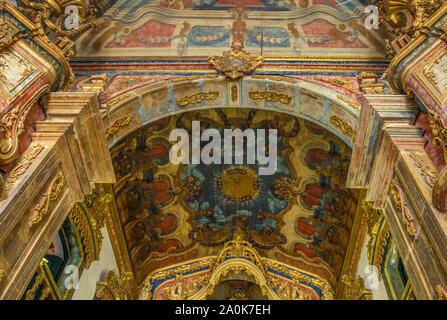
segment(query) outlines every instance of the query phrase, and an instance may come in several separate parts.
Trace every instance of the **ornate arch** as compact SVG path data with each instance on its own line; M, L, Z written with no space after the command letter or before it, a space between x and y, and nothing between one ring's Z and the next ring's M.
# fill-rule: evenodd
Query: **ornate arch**
M360 105L350 98L324 86L299 79L290 78L270 79L247 77L238 81L232 81L221 78L205 79L207 78L187 79L183 78L166 80L125 91L109 99L102 104L102 116L108 142L110 147L132 132L152 122L168 116L191 111L224 107L261 109L290 114L315 123L341 138L347 144L352 148L355 138L355 131L359 115Z
M241 233L234 240L227 242L217 256L200 259L189 263L157 270L148 276L143 282L139 297L140 300L157 299L161 296L171 300L203 300L213 292L217 284L230 272L244 272L255 279L257 285L261 288L262 294L273 300L291 299L296 300L311 300L316 299L329 300L333 299L333 291L327 280L303 272L295 268L287 267L277 262L267 258L262 258L249 242L243 240Z

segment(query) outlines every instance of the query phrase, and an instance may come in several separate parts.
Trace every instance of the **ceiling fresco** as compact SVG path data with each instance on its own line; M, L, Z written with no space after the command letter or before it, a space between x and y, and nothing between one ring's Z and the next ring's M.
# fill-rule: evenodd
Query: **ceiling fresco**
M205 51L209 55L218 55L237 44L252 53L267 56L353 56L384 57L384 43L374 30L367 30L363 24L365 1L353 0L293 0L281 1L259 0L160 0L155 1L137 0L118 1L102 15L102 29L85 33L77 41L77 57L170 56L180 57L193 56L202 56Z
M261 110L222 108L188 112L156 121L134 132L114 147L112 153L117 182L114 188L116 203L135 276L139 283L150 273L160 268L208 256L216 255L226 242L233 239L235 234L241 235L263 256L312 272L332 281L338 276L342 265L358 197L356 193L345 189L345 181L351 154L349 147L337 137L314 123L285 114ZM258 165L249 164L174 164L169 161L169 149L174 142L169 142L169 133L176 128L182 128L190 132L193 120L200 120L201 129L214 128L220 131L224 128L278 129L277 157L277 171L271 175L258 175Z

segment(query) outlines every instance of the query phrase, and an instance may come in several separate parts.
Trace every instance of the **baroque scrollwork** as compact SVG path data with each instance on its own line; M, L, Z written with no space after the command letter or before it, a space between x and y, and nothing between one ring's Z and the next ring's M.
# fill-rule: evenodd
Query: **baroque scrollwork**
M56 201L59 197L65 182L63 174L58 174L51 184L49 188L45 193L38 205L36 205L33 212L33 216L29 220L29 225L30 227L40 222L43 218L49 211L51 207L50 207L52 202Z
M17 165L12 169L6 179L6 186L5 184L6 191L9 191L18 178L19 177L24 174L31 164L34 159L39 155L44 148L41 144L33 144L29 149L22 157L19 161Z
M344 132L351 136L353 141L354 139L355 141L356 133L352 127L346 122L342 120L336 116L331 116L330 120Z
M107 139L110 135L111 135L116 133L120 128L125 126L129 124L132 118L132 114L131 114L124 116L114 121L111 125L106 128L105 129L105 135Z
M359 82L359 86L363 93L369 95L385 94L384 93L384 83L380 82L378 77L375 73L367 72L361 72L359 76L357 77Z
M250 99L251 98L255 100L260 100L275 101L280 102L286 104L290 103L291 99L291 97L284 94L282 94L270 91L261 91L263 92L255 91L251 91L253 92L249 92Z
M359 110L361 106L359 102L355 100L346 98L346 97L341 95L337 95L337 98L348 104L348 105L357 110Z
M417 167L421 169L421 174L427 184L432 188L433 188L436 180L437 171L430 165L430 161L426 153L424 152L419 152L415 151L410 153L410 156L414 161Z
M447 159L447 130L444 121L441 116L435 113L428 109L427 108L427 113L429 117L430 122L430 126L432 129L433 140L432 142L434 146L438 147L442 147L444 155L444 158Z
M402 218L407 230L408 234L409 234L416 239L418 238L417 230L414 224L414 219L405 203L401 190L396 181L392 180L390 187L390 191L392 195L393 200L396 206L401 212Z
M219 91L216 91L212 92L206 92L208 93L203 92L199 93L189 96L184 97L178 100L177 103L178 105L183 107L189 104L194 103L200 103L203 101L216 99L219 95Z

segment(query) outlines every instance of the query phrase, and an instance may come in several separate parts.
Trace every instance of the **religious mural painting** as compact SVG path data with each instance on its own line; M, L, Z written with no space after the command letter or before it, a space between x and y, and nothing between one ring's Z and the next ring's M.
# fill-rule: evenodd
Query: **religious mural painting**
M350 149L343 141L313 123L287 115L256 110L217 109L208 111L191 112L153 122L114 147L114 164L118 180L115 190L118 208L129 251L135 270L143 275L152 269L151 265L167 264L175 256L188 251L214 251L233 238L236 230L242 230L246 239L256 248L270 256L275 250L291 256L303 256L309 259L319 259L325 262L332 273L337 274L340 270L356 203L356 195L346 189L344 183L349 163ZM235 164L210 165L200 164L174 165L169 162L169 131L175 128L182 128L190 132L193 119L200 119L201 129L214 128L218 130L229 127L250 128L276 128L278 132L277 169L273 175L258 175L257 165Z
M0 2L0 295L0 299L45 300L93 299L192 300L196 299L261 300L390 299L394 300L447 299L446 246L447 179L446 88L447 80L447 6L443 1L379 0L133 0L91 1L10 0ZM225 132L239 129L245 132L239 143ZM172 152L178 144L185 147L180 154L182 161L173 161ZM186 140L179 143L172 139L172 132L185 132ZM259 132L274 132L261 145ZM203 138L214 132L213 144ZM263 175L266 165L273 171Z

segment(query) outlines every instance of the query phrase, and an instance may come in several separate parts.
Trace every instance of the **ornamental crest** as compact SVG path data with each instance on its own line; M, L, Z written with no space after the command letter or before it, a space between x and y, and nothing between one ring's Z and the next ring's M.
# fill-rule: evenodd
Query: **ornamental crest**
M259 66L263 64L264 60L262 56L251 55L242 50L233 50L222 53L224 54L220 57L214 56L209 57L209 63L213 65L216 70L223 73L228 77L232 79L237 79L242 77L246 74L251 72Z

